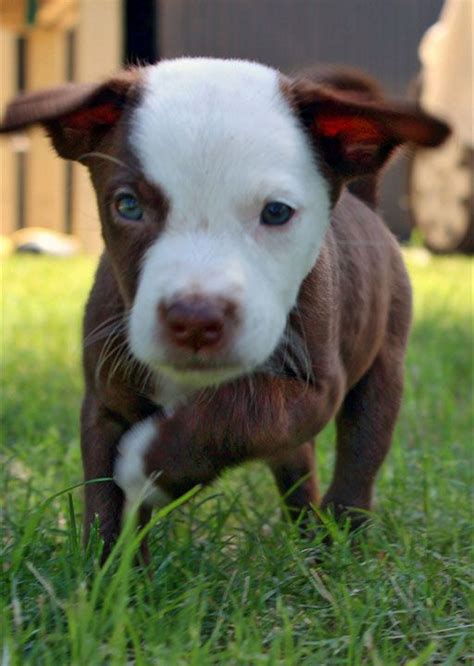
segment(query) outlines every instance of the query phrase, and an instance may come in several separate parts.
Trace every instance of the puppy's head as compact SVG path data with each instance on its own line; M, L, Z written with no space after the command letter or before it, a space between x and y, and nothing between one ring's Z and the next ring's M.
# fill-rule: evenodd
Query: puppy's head
M351 100L308 81L290 81L271 68L248 62L201 59L183 59L129 71L97 86L72 85L19 98L8 107L2 131L11 131L39 121L46 128L59 155L86 163L95 187L106 246L122 296L129 311L129 344L134 355L143 363L179 383L195 387L218 383L256 368L270 357L278 344L302 282L316 261L335 201L345 181L378 171L395 147L407 141L429 146L442 142L448 129L441 123L416 111Z

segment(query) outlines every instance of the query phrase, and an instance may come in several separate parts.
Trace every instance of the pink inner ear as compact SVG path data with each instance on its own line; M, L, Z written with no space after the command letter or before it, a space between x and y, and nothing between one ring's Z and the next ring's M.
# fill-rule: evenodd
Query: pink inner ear
M62 124L68 128L78 130L90 130L98 126L110 126L115 124L118 120L122 111L113 104L104 104L94 107L83 109L63 117L61 120Z
M339 137L350 151L351 144L366 145L379 145L383 140L385 135L381 126L375 121L360 117L331 115L327 116L321 115L315 118L313 126L313 130L317 133L329 138Z

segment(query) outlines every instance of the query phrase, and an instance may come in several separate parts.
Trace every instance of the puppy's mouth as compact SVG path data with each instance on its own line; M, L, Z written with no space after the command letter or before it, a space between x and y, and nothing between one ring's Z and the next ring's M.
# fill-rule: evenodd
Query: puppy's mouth
M206 386L218 385L245 373L245 369L241 366L236 364L221 364L198 358L194 358L185 362L160 364L158 371L161 375L170 379L176 383L198 388Z

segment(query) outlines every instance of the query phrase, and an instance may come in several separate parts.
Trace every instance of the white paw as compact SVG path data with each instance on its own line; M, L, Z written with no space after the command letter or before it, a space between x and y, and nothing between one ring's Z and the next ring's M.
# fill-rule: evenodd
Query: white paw
M146 476L144 466L144 458L153 441L159 438L159 426L155 418L151 417L138 423L123 435L118 446L118 453L114 469L114 479L116 483L123 491L126 497L126 509L137 507L141 504L162 507L169 503L173 499L170 495L154 484L152 479ZM155 474L160 474L158 469Z

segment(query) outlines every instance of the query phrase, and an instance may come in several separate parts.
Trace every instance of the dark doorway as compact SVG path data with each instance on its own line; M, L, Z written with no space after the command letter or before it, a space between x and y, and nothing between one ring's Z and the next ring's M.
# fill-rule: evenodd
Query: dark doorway
M158 4L156 0L125 0L124 7L124 64L145 64L157 62L159 56L158 45Z

